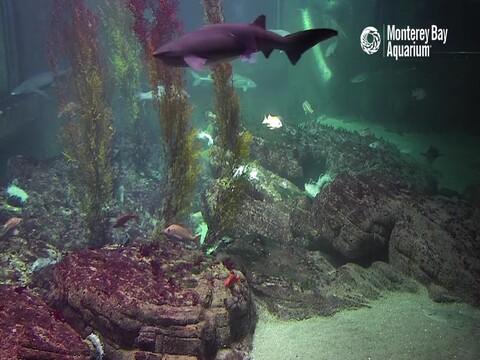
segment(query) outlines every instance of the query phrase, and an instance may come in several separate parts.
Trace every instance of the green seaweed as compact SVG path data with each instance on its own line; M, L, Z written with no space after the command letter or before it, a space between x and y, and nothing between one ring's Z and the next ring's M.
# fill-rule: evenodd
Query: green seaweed
M98 39L98 18L85 4L82 0L72 2L64 0L55 0L54 5L53 23L55 27L49 54L50 62L55 69L59 58L65 56L71 65L71 91L79 110L76 116L60 130L59 137L64 147L64 151L75 173L74 179L81 199L89 235L90 246L102 246L108 241L109 223L109 209L113 202L113 187L114 175L111 149L114 132L112 111L109 105L111 92L109 86L111 81ZM66 101L66 94L61 87L57 87L60 101Z

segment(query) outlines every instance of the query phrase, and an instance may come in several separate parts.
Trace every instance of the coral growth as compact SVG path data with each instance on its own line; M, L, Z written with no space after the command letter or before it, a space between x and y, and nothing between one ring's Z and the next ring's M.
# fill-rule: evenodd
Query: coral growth
M158 113L162 131L167 167L167 197L164 202L162 212L163 218L159 225L159 229L165 224L181 221L186 215L190 206L193 192L200 169L197 160L200 151L196 146L195 131L190 128L189 122L192 109L185 94L184 73L181 69L169 67L157 60L152 55L154 49L182 33L183 27L177 16L179 1L175 0L129 0L127 5L134 17L133 29L142 46L149 79L153 95L153 101ZM156 90L160 84L166 90L160 95ZM146 13L150 14L154 20L148 22L145 17Z
M66 57L71 65L71 91L75 102L79 108L76 116L61 131L60 137L65 149L64 153L71 162L75 170L77 183L84 195L83 202L91 245L96 246L103 245L106 241L108 233L108 209L112 202L113 182L114 177L111 159L111 145L114 132L112 118L112 111L109 105L111 89L109 89L110 79L98 39L98 19L95 13L85 5L84 0L76 0L72 2L64 0L55 0L53 19L54 29L53 40L50 46L50 57L52 66L57 67L59 58ZM58 89L60 102L66 100L67 92Z

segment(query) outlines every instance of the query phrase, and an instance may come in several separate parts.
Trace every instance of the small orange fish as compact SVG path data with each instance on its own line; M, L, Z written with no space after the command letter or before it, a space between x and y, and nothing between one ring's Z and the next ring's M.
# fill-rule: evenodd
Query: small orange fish
M193 242L199 245L200 235L195 236L186 228L180 225L176 224L172 224L163 230L163 234L164 234L171 240L177 240L189 242Z
M230 288L235 287L233 286L241 281L241 279L239 275L237 275L233 270L229 272L231 273L230 274L224 283L225 287Z
M22 219L17 217L12 217L4 224L0 232L0 239L10 237L8 236L16 235L18 234L18 230L17 228L20 224L22 221Z
M132 219L134 219L137 221L141 220L140 219L140 217L137 213L133 212L129 212L118 217L115 222L113 226L113 228L124 227L127 222Z

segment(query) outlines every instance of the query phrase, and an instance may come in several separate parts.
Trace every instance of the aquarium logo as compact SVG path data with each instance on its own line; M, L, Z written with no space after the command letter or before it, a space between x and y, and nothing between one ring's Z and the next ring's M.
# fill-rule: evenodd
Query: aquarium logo
M364 29L361 34L360 39L361 47L364 52L370 55L375 53L379 50L381 42L381 38L378 31L375 27L369 26Z
M370 26L365 28L360 36L361 46L364 52L368 54L374 54L379 50L381 42L383 46L383 57L398 59L402 58L429 58L432 52L433 44L438 43L445 45L447 41L448 29L434 25L424 28L413 28L409 26L402 28L395 25L387 25L383 24L383 32L381 37L376 28ZM440 53L442 52L436 51L432 53Z

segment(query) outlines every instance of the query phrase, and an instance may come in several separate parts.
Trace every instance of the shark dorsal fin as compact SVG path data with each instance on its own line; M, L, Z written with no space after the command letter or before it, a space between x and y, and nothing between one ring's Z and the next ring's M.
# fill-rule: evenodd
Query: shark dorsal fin
M266 27L266 19L265 15L261 15L257 17L251 24L252 25L259 27L263 29L267 28Z

